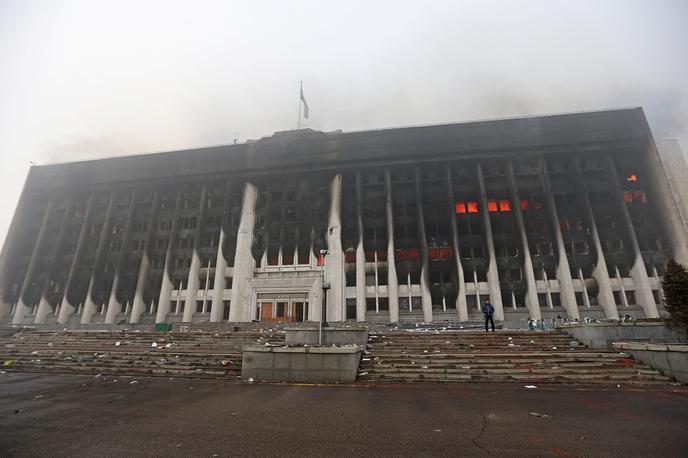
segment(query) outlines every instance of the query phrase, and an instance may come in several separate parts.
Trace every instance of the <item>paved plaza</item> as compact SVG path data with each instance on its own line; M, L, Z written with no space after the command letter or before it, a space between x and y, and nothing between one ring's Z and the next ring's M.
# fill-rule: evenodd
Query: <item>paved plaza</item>
M0 457L62 456L103 457L167 456L171 457L276 456L577 456L661 457L684 456L688 446L688 388L669 385L649 388L609 385L584 385L542 384L530 389L519 383L460 383L375 386L334 386L252 385L216 380L43 375L0 373Z

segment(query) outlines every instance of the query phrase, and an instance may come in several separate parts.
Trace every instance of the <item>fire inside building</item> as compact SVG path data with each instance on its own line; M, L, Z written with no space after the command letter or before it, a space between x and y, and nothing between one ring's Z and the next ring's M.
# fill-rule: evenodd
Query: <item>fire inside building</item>
M559 317L571 319L659 316L660 281L667 259L688 260L687 234L677 209L678 205L642 109L636 108L547 116L354 132L287 131L243 144L32 167L0 258L1 320L16 323L138 323L212 321L318 321L324 309L327 321L412 322L465 321L480 318L480 303L490 298L498 320Z

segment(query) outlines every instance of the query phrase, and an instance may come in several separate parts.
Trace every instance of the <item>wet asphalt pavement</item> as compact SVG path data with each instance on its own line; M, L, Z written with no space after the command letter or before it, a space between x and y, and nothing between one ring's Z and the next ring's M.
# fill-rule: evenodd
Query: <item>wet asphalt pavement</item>
M442 384L322 387L273 385L245 385L218 380L39 375L0 373L0 457L105 457L342 456L566 456L671 457L688 456L688 388L672 386L649 388L601 386L543 385L528 390L523 384Z

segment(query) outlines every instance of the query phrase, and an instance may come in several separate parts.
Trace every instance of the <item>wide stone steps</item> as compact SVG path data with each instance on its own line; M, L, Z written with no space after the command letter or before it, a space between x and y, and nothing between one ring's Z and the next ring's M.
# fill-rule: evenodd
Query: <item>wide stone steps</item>
M128 376L154 376L237 379L241 372L242 347L246 345L265 344L279 345L284 342L284 334L280 332L241 332L225 333L193 332L176 332L168 333L109 331L104 332L84 331L23 331L0 339L0 364L3 370L26 372Z
M666 383L672 381L660 372L638 363L626 355L610 351L593 351L561 331L512 331L489 333L482 331L459 331L455 332L391 332L370 335L368 348L361 361L358 380L362 382L375 383L452 382L514 382L617 383L640 384Z

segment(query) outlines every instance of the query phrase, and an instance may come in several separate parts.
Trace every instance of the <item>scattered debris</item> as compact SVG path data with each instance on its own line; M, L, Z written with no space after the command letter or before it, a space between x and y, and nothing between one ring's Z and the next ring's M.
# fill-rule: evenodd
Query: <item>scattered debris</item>
M525 385L524 387L528 389L535 389L538 387L534 385Z
M157 348L158 345L157 342L153 342L151 345L151 347L156 348Z
M98 378L102 376L102 375L103 374L99 373L93 377Z
M164 346L167 348L173 347L172 346L173 344L171 343L169 343Z
M45 395L37 395L33 397L33 400L40 399L45 397Z
M437 432L442 432L442 430L440 429L435 429L432 431Z
M253 383L254 381L255 380L251 377L249 377L247 381L249 383Z
M15 362L15 360L7 360L3 362L3 366L6 367L12 366Z
M368 375L368 372L361 372L357 375L362 376Z
M222 360L221 362L222 366L227 366L233 364L232 361L226 360Z
M134 385L140 383L136 380L134 380L129 383L130 385Z
M120 343L122 342L118 341L116 343L115 341L115 346L118 347L122 344Z
M542 414L535 412L529 412L529 415L534 416L541 418L548 418L552 419L555 418L551 416L546 414Z

